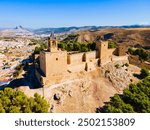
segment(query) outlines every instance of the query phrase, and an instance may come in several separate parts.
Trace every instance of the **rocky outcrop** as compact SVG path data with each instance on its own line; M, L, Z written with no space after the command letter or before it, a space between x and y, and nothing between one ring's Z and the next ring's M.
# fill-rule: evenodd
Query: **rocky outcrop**
M117 62L112 62L108 64L107 64L101 68L101 69L103 76L107 78L111 82L113 87L120 93L127 87L130 83L135 81L134 78L133 71L132 73L130 66L129 68L129 63L126 63L122 61L115 61ZM139 70L140 72L140 67Z

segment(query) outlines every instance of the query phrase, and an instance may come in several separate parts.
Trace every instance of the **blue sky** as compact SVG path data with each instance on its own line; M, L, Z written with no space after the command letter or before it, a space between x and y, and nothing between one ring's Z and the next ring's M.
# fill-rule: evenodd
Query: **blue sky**
M0 0L0 27L14 27L18 25L21 25L25 27L35 28L46 27L53 27L76 26L83 26L94 25L98 26L103 25L101 26L110 25L120 25L143 24L150 24L150 0Z

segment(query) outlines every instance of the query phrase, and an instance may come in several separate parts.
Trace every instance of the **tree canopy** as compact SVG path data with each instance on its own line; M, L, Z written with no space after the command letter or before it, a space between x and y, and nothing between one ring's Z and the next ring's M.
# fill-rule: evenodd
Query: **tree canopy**
M140 59L140 60L144 60L145 61L149 59L150 59L150 53L147 52L142 48L135 49L129 48L128 51L131 55L138 55Z
M116 43L113 41L109 41L108 44L108 48L116 48Z
M31 44L35 45L39 45L35 47L34 55L35 54L39 54L40 52L41 51L45 49L47 49L48 46L47 41L40 39L42 40L32 40Z
M135 112L140 113L149 113L150 111L150 76L147 76L147 77L138 83L136 84L130 84L128 88L125 89L121 95L117 94L112 97L110 101L111 102L105 103L107 104L100 108L97 108L96 112L100 112L115 113L131 113Z
M4 90L0 90L0 112L3 113L33 113L31 112L36 113L44 113L48 112L49 105L46 100L45 101L43 97L42 97L36 93L35 92L34 97L30 97L30 98L26 96L23 92L18 90L14 90L11 88L5 88Z
M60 48L64 50L71 51L76 51L83 52L92 51L96 49L96 43L94 42L89 43L91 42L88 43L81 43L72 41L66 42L67 41L63 41L59 43L58 46Z
M150 73L148 69L144 68L142 68L141 71L140 76L142 79L148 76L150 76Z

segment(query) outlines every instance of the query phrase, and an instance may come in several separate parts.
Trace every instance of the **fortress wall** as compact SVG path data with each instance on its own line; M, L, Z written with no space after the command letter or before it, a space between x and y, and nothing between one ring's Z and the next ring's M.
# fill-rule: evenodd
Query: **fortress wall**
M85 67L86 63L84 62L82 62L82 63L74 65L67 65L67 67L68 71L74 73L72 72L76 72L85 71Z
M67 61L69 61L66 63L73 64L79 64L83 62L83 59L84 53L78 53L76 54L72 54L67 57Z
M93 60L91 59L96 59L96 51L92 51L90 52L86 52L85 55L85 61L87 62Z
M102 66L112 61L113 51L114 53L115 49L107 49L107 51L106 49L104 53L103 51L103 57L101 57L100 62L101 67Z

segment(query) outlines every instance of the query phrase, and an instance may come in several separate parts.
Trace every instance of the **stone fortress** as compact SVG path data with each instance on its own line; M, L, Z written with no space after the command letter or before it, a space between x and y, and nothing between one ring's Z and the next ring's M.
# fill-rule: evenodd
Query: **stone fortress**
M96 50L94 51L77 53L73 53L65 51L62 51L62 50L58 48L58 44L55 36L52 33L48 39L48 49L40 52L39 59L39 64L36 64L35 74L39 82L42 86L45 86L54 79L56 78L54 77L61 77L67 74L80 72L85 71L87 72L92 71L98 68L99 67L104 65L110 62L117 60L119 60L119 58L126 60L128 60L128 58L126 55L126 50L124 46L122 45L121 45L114 49L109 49L108 46L108 41L104 41L96 40Z

